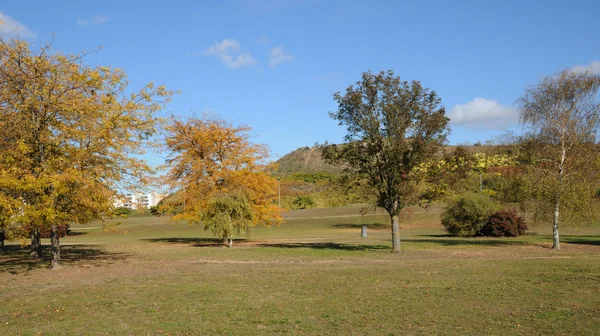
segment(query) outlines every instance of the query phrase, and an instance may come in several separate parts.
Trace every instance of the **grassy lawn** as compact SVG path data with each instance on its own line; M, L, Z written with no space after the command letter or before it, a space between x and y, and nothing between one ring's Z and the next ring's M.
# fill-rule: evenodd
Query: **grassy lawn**
M550 227L533 228L531 235L510 239L446 237L439 223L439 206L428 212L416 208L402 222L403 253L392 256L388 218L372 211L361 217L359 207L289 211L286 215L286 223L279 227L256 228L250 238L239 237L231 250L222 246L200 227L172 223L164 218L122 218L116 232L104 232L99 223L74 227L73 234L61 240L63 268L57 271L46 270L47 262L33 262L26 258L26 249L11 244L0 258L0 335L208 335L212 334L237 335L283 334L338 335L600 335L600 224L581 228L562 229L562 251L551 251ZM360 238L361 225L369 226L368 238Z

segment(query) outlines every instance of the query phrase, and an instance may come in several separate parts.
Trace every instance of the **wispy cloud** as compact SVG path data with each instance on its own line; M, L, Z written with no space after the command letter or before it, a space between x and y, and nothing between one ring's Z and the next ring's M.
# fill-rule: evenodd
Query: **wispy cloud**
M219 43L218 42L208 48L204 53L206 55L210 55L215 56L222 62L229 67L233 69L249 66L255 65L257 61L252 57L250 53L246 52L241 52L240 44L236 40L230 39L226 39Z
M108 22L112 20L110 17L103 15L96 15L92 17L87 19L79 19L79 17L76 21L79 25L86 26L103 24Z
M0 11L0 34L5 35L18 36L24 38L35 38L36 34L33 32L26 26L20 22L8 15L7 15Z
M593 74L600 74L600 61L593 61L588 65L579 65L572 68L570 69L574 72L580 73L589 72Z
M294 57L289 53L285 52L285 50L281 47L276 47L271 49L270 53L269 62L270 66L274 68L275 67L279 64L283 64L282 63L294 61Z
M518 108L503 105L494 100L483 98L476 98L466 103L454 106L448 114L452 124L465 126L474 129L502 130L510 126L518 124Z

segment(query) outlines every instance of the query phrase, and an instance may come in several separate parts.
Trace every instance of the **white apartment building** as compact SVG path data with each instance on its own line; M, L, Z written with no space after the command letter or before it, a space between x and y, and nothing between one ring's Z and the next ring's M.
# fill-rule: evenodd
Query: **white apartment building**
M125 207L131 209L145 208L149 208L158 204L166 195L153 192L147 194L137 193L133 193L127 194L115 200L114 205L116 207Z

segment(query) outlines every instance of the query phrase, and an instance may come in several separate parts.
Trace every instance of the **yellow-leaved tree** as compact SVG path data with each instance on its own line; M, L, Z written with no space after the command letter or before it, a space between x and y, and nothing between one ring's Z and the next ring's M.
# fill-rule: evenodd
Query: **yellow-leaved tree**
M52 259L51 268L59 267L60 256L58 226L73 222L86 222L112 214L113 197L118 186L126 188L128 183L142 183L150 167L135 155L143 152L145 143L151 138L159 121L156 115L173 93L162 86L148 84L136 93L128 90L126 74L120 69L99 66L91 67L84 64L85 54L65 54L53 52L49 43L36 50L26 42L18 39L4 40L0 38L0 159L0 209L11 209L10 217L0 215L3 221L19 226L31 234L32 256L41 258L40 230L51 230Z
M182 219L194 223L202 224L216 236L228 240L231 248L234 234L246 233L257 224L270 225L282 223L280 209L275 202L277 195L277 180L269 174L273 167L267 162L268 150L265 145L251 143L249 136L250 127L238 126L219 118L192 118L184 121L173 117L166 127L166 145L171 154L167 162L169 169L167 176L167 182L180 196L184 205L181 213L175 215L173 219Z

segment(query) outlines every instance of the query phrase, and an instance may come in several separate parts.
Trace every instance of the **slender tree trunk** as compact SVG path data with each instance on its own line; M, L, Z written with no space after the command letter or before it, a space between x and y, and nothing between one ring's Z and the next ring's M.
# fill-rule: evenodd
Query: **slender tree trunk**
M555 249L560 249L559 234L559 218L560 212L559 207L560 203L558 197L555 203L555 205L553 223L553 244L552 248Z
M50 269L57 269L61 267L60 262L60 250L59 235L58 226L56 225L52 225L51 230L51 241L52 259L50 267Z
M233 240L231 236L229 239L229 242L228 247L231 248L233 243Z
M4 228L0 228L0 253L4 251L4 242L6 237L5 234Z
M392 253L399 253L401 248L400 236L399 227L398 217L397 215L395 216L391 216L392 232L392 238L393 246Z
M558 176L558 190L556 194L555 203L553 223L553 244L552 249L560 249L559 234L559 227L560 205L560 200L562 189L563 178L564 172L564 165L566 158L566 151L564 141L562 147L561 159L559 167Z
M35 227L31 230L31 246L30 258L42 258L42 249L40 233L39 228Z

